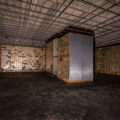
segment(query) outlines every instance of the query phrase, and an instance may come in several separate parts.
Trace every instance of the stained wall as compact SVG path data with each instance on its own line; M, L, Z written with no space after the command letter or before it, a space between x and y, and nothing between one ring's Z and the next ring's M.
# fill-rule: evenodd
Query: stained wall
M1 44L0 46L0 72L1 70Z
M95 65L96 63L95 67L95 71L98 72L108 74L120 75L120 45L116 45L107 47L96 48L95 57Z
M46 44L46 71L50 73L53 73L53 41L50 41L50 42Z
M57 68L58 66L57 70L57 74L58 78L66 80L69 80L69 73L70 63L69 65L70 59L70 52L69 54L70 50L69 52L70 42L70 34L68 34L70 33L66 34L58 39L58 64Z
M39 48L27 47L15 46L1 45L1 63L0 61L1 65L1 71L5 72L10 71L44 71L45 69L45 49L43 48Z

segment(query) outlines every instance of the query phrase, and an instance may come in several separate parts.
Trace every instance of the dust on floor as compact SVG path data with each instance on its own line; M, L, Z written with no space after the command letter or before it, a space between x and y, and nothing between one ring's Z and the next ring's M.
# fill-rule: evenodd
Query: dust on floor
M0 120L119 120L120 118L120 77L104 75L99 74L95 75L95 80L93 83L89 84L67 84L62 81L57 79L57 78L47 75L44 73L0 73Z

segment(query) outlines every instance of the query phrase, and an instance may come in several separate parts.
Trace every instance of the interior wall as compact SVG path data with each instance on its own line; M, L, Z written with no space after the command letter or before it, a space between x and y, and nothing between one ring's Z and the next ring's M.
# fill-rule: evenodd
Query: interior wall
M95 57L96 57L95 60L96 66L96 70L94 71L98 72L108 74L120 75L120 45L113 45L115 46L110 46L106 47L96 48Z
M58 61L58 39L57 38L53 40L53 74L56 75L57 75L57 71Z
M27 47L15 46L1 45L1 71L5 72L10 71L44 71L45 69L45 48L39 48Z
M1 70L1 44L0 46L0 72Z
M58 39L57 38L51 41L46 44L46 71L55 75L57 75L57 66L58 60L57 62L58 58L58 47L57 49L58 44L57 43Z
M46 71L50 73L53 73L53 41L50 41L50 42L46 44Z
M63 35L62 37L58 38L58 58L57 73L57 77L60 79L69 81L69 75L70 61L70 49L69 51L70 45L70 33Z

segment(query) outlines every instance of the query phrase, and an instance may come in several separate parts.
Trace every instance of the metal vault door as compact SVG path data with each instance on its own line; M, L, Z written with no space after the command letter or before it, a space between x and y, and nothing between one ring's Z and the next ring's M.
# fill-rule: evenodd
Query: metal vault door
M73 33L71 33L70 36L70 71L69 78L70 76L70 81L81 80L84 82L85 81L93 81L93 36L81 34Z

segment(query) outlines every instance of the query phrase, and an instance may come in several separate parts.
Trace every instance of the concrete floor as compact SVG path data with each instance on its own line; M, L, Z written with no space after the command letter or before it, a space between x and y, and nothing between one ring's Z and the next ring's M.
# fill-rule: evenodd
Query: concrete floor
M0 120L119 120L120 118L120 77L101 75L97 74L95 77L95 82L92 84L67 84L57 79L47 75L44 74L46 73L0 73Z

